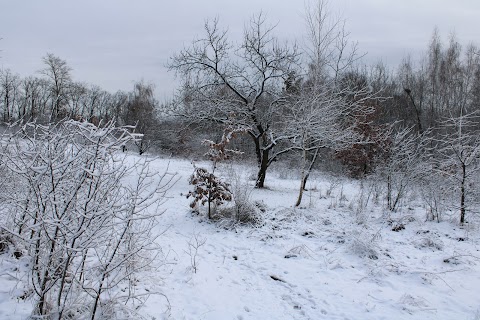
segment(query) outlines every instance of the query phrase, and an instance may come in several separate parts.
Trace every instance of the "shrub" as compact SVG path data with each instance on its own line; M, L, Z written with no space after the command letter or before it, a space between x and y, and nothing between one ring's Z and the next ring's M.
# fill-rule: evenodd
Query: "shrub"
M6 199L3 210L8 212L1 226L21 241L30 258L29 282L33 289L35 300L35 317L72 318L87 317L92 318L106 310L106 304L129 305L135 308L138 300L134 292L121 292L120 287L130 287L136 280L134 275L151 264L154 258L147 253L157 247L153 227L161 211L148 209L163 203L166 193L172 185L174 175L153 173L149 170L148 159L127 163L121 150L122 146L137 139L125 128L117 128L110 122L101 128L89 123L70 120L48 125L26 124L14 132L3 137L0 141L9 140L0 150L0 168L14 178L15 184L8 185L10 197Z
M231 155L240 153L239 151L227 149L227 146L236 133L245 131L242 129L234 129L228 126L224 131L221 141L218 144L210 140L205 140L202 142L210 148L205 155L212 161L212 167L211 172L204 168L196 167L194 164L194 172L190 178L189 183L193 186L193 190L188 193L186 197L188 198L192 197L193 199L190 205L191 208L195 208L199 202L202 205L208 204L208 218L212 220L212 205L215 207L222 205L226 201L232 201L232 193L229 188L229 184L223 181L215 175L215 171L219 162L229 159Z

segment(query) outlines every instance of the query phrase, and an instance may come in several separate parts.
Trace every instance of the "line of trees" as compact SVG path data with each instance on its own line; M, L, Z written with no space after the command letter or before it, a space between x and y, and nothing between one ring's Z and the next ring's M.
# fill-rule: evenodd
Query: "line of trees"
M281 42L263 14L256 15L246 24L243 39L237 43L230 40L226 29L222 29L218 20L206 21L203 36L172 57L168 65L183 83L172 109L175 114L201 133L205 126L235 127L247 132L249 139L245 141L246 154L256 159L258 167L256 187L263 188L268 168L281 156L298 157L301 181L296 205L300 205L308 177L320 155L331 153L354 178L375 175L386 183L387 208L394 212L412 184L423 184L426 190L433 180L442 181L450 192L440 195L437 200L451 198L460 212L460 222L464 224L467 202L478 201L479 140L480 126L477 115L480 111L480 59L478 48L471 44L464 50L453 34L445 47L435 29L425 57L415 64L409 56L405 58L396 70L389 70L385 65L363 66L356 43L350 40L343 21L331 18L325 1L321 0L307 10L308 41L302 45Z
M254 16L246 23L242 40L233 42L218 19L205 22L203 35L171 57L167 67L183 82L171 104L160 106L155 99L153 87L139 81L130 92L109 93L98 87L74 82L66 62L50 53L43 57L44 67L37 76L22 79L8 70L0 70L0 111L5 122L20 119L34 119L50 122L64 118L81 119L97 124L111 120L120 125L132 125L145 136L136 142L140 154L145 152L153 142L165 149L182 154L202 154L201 140L220 141L224 128L229 127L247 133L231 143L258 164L256 187L264 188L268 170L274 162L285 157L297 159L301 176L297 206L301 203L309 176L320 158L330 155L351 175L358 178L374 174L386 179L388 208L395 211L399 202L396 196L404 194L407 180L422 183L427 191L431 183L421 179L424 175L410 173L401 177L397 174L417 166L412 162L422 161L424 169L429 168L430 176L460 182L458 192L463 194L459 207L464 217L469 190L476 190L474 178L478 166L477 141L473 138L479 133L480 123L476 116L480 111L480 50L473 44L463 48L453 34L444 45L435 29L423 59L416 61L407 56L396 69L390 69L381 63L371 66L363 65L357 42L351 41L344 22L330 15L326 1L319 0L306 11L307 40L300 44L281 41L263 13ZM413 154L405 156L411 146ZM399 161L406 157L410 162Z
M20 120L27 121L35 121L41 123L50 123L65 119L71 119L90 122L96 125L113 121L119 126L126 125L136 126L136 132L145 135L137 144L140 153L145 152L152 140L153 130L157 125L156 113L159 105L154 96L154 88L152 84L147 84L142 81L135 83L131 92L118 91L112 94L98 86L74 81L72 77L72 71L65 60L50 53L42 58L44 66L36 75L23 78L8 69L0 69L0 102L1 118L5 124Z

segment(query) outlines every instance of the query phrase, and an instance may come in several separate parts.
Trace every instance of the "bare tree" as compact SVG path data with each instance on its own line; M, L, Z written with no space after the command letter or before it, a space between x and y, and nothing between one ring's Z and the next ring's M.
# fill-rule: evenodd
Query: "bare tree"
M396 129L394 123L385 134L388 138L385 148L385 155L380 164L376 168L374 176L379 177L386 184L386 191L387 209L391 211L396 211L400 205L401 201L413 187L417 186L431 175L428 163L428 159L431 154L429 132L418 134L413 126L401 129Z
M349 38L350 33L346 29L346 23L343 19L333 16L327 0L314 0L306 4L305 13L305 18L307 26L307 35L305 49L308 57L309 75L310 81L320 84L325 80L325 77L332 77L336 79L341 75L351 70L352 66L364 56L364 54L359 54L357 42L353 42Z
M62 108L66 105L68 97L68 89L72 82L71 73L71 69L65 61L49 52L43 59L45 66L46 67L39 72L46 76L50 83L50 88L52 95L52 104L51 108L50 121L58 119L63 111Z
M287 78L295 74L297 68L298 54L296 47L281 43L273 34L274 27L267 26L265 15L261 13L252 18L245 28L243 39L239 45L234 45L228 41L227 31L221 30L217 19L205 23L205 37L194 41L192 46L173 56L169 64L169 69L175 71L184 81L182 92L181 107L176 111L181 115L201 121L207 120L247 128L247 132L253 144L258 164L257 187L264 187L267 169L276 158L285 151L275 149L278 143L289 138L281 133L278 120L285 101L284 85Z
M367 124L366 116L373 113L372 102L379 98L378 93L373 91L366 81L360 83L355 76L357 73L354 69L356 63L362 56L358 54L357 44L348 39L349 33L345 30L345 21L331 16L327 1L319 0L312 5L307 5L306 10L307 35L306 48L308 69L306 75L306 80L298 84L298 88L289 97L290 106L288 115L286 119L288 136L292 139L291 149L300 151L302 160L301 173L301 184L296 206L300 205L307 180L322 149L341 150L356 143L366 143L366 139L356 127L361 123Z
M110 102L110 106L108 110L109 118L113 120L118 125L125 125L125 114L127 113L128 101L128 92L118 91L111 95Z
M22 94L21 105L18 109L18 119L27 118L34 119L37 115L40 108L42 92L41 79L37 78L30 76L31 77L24 78L21 82L21 88Z
M31 80L31 87L29 99L30 99L30 118L37 120L48 120L47 116L52 94L50 89L50 85L48 80L40 78L34 77Z
M475 186L476 180L480 171L480 134L478 126L479 118L477 114L467 113L458 117L452 117L445 120L441 123L442 134L437 139L437 156L434 160L434 167L437 174L448 177L454 191L458 192L458 207L460 215L460 223L464 224L469 202L475 194Z
M292 136L290 148L300 152L301 156L301 182L298 196L296 206L301 204L303 193L306 187L307 180L315 165L317 159L322 149L329 149L339 151L351 146L356 143L368 143L364 136L356 130L356 122L347 120L349 117L364 115L371 113L370 109L362 107L362 101L353 102L349 101L345 92L339 91L333 87L326 86L321 89L318 86L316 91L305 90L291 105L285 118L286 124L286 131ZM365 97L370 98L369 93ZM356 94L360 94L359 90Z
M110 108L110 94L97 85L91 85L86 88L85 93L83 97L82 114L86 120L95 124L98 125L100 120L106 121L110 120L106 118L107 111L106 110Z
M69 118L77 120L85 119L85 111L84 113L86 94L87 96L88 86L84 83L72 82L68 89L68 112Z
M3 105L3 122L11 122L14 118L15 109L17 108L19 93L20 79L18 75L13 74L10 69L2 69L0 72L0 93L1 101Z
M154 89L153 85L149 85L142 82L136 83L126 106L125 123L129 125L135 126L136 132L142 134L141 138L135 142L137 146L140 155L141 155L148 150L151 144L152 134L157 124L156 117L156 110L158 103L154 96Z
M478 108L476 101L478 84L480 77L480 57L475 54L478 49L473 45L469 45L464 51L454 34L451 35L447 47L442 43L438 30L435 28L428 50L428 54L416 70L413 70L411 63L404 63L401 68L403 75L400 80L415 110L418 126L424 131L429 128L440 127L442 118L457 117L466 110L472 112Z

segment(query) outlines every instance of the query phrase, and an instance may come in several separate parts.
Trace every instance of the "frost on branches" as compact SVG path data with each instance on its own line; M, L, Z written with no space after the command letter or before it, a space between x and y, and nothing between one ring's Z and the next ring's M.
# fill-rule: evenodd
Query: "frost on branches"
M9 176L9 183L4 186L9 191L1 194L3 205L0 209L1 231L16 239L16 245L29 259L29 280L25 285L25 297L33 300L35 305L33 317L37 318L66 319L125 318L131 316L147 296L136 291L135 286L139 280L138 273L152 264L159 249L153 229L161 212L158 208L164 201L166 193L174 181L174 175L150 171L148 160L127 161L121 150L122 146L137 139L125 128L116 128L111 122L99 128L89 123L73 121L64 121L56 124L44 125L29 123L19 128L15 127L0 137L0 172Z

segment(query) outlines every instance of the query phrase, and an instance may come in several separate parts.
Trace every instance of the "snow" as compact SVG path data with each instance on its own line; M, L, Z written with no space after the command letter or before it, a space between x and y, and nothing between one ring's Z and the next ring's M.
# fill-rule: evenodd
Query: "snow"
M223 223L210 223L206 218L192 213L185 195L190 189L188 178L194 170L190 161L178 159L156 159L151 162L152 170L178 172L179 180L169 192L169 199L161 208L165 210L156 229L161 235L158 240L163 250L158 268L154 268L142 275L138 291L152 293L141 311L146 319L224 320L273 319L279 320L310 319L480 319L480 251L479 221L471 217L468 226L462 227L447 219L441 223L425 222L425 211L419 199L411 196L399 212L389 214L390 220L401 221L405 228L395 232L385 216L384 205L381 200L376 204L370 200L365 208L360 205L362 186L360 182L317 173L311 178L302 208L293 208L300 183L294 171L271 171L267 174L266 189L253 189L254 181L247 181L252 189L251 200L263 203L266 209L263 215L264 224L259 227L237 225L233 228L225 228ZM25 319L31 311L32 301L20 299L22 291L17 279L25 272L26 256L16 260L10 251L0 256L0 319ZM234 172L248 178L255 169L244 164L225 164L218 172L225 177ZM194 269L191 257L197 253ZM132 162L138 157L131 154Z

